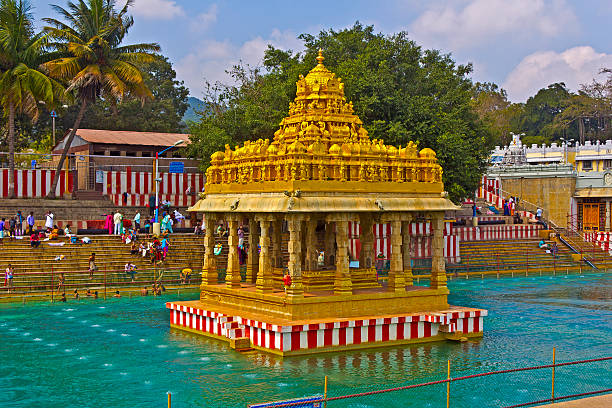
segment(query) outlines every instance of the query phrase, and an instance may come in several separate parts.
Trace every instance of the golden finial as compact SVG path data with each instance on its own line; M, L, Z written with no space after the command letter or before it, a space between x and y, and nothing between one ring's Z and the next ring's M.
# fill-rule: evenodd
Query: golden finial
M322 65L323 62L325 58L324 58L322 54L322 50L323 49L319 48L318 53L318 55L316 59L319 65Z

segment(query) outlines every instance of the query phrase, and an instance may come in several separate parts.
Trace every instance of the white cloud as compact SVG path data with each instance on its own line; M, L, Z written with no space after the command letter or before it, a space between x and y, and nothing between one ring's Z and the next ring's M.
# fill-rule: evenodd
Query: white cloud
M163 20L169 20L179 16L183 16L185 13L183 9L172 0L135 0L134 4L131 8L131 12L135 15L148 19Z
M217 21L218 8L216 4L212 4L207 11L196 16L193 20L190 25L191 30L196 32L200 31L204 31Z
M591 82L593 78L597 78L599 70L604 67L612 67L612 54L599 53L589 46L581 46L568 49L560 53L552 51L543 51L534 53L527 56L510 72L502 86L506 89L511 100L524 102L529 96L534 95L538 90L556 82L564 82L568 88L575 91L582 84Z
M259 36L239 44L232 43L228 40L221 41L205 40L195 46L194 51L185 56L174 65L178 77L182 79L190 90L191 95L201 98L205 80L213 83L217 81L228 83L232 79L224 72L240 61L251 66L261 65L268 44L284 50L292 49L298 51L302 50L302 44L293 32L274 29L266 39Z
M507 36L509 40L517 39L531 39L539 37L555 37L577 26L577 19L573 12L564 0L476 0L462 1L454 0L445 5L433 4L411 24L409 30L412 37L428 46L438 47L455 50L490 43L496 40L501 36Z

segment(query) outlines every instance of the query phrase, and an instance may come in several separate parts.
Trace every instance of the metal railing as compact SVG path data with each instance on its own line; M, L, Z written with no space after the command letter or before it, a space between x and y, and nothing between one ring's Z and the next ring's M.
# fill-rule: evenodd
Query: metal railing
M564 362L556 362L556 350L553 349L551 363L540 365L499 370L452 377L451 372L451 359L447 363L447 369L443 374L443 378L431 381L388 388L377 389L360 392L346 392L346 386L342 385L342 392L333 396L333 387L325 377L321 394L310 397L303 397L290 400L248 405L253 408L276 407L334 407L343 406L338 402L343 401L347 404L367 404L376 403L375 398L384 398L389 394L396 394L412 390L418 390L428 387L427 393L435 392L431 395L444 395L440 391L434 392L429 387L444 386L447 408L451 408L451 404L457 398L457 394L453 394L451 385L457 385L470 380L501 376L511 374L510 379L505 379L505 387L512 386L512 382L520 373L523 377L532 376L528 379L533 390L548 388L547 394L538 394L537 399L524 401L520 393L515 393L502 404L496 406L507 408L516 408L554 402L594 395L598 395L612 392L612 378L608 377L601 388L585 390L574 387L569 393L559 394L558 387L561 378L571 383L573 374L569 367L586 367L591 370L588 374L593 377L600 377L600 365L610 365L612 357L604 357ZM543 377L539 373L548 369L550 374ZM474 392L476 387L471 386L470 391ZM406 393L403 398L411 398ZM385 402L380 400L380 406ZM541 382L546 380L547 384ZM497 381L504 381L503 378Z

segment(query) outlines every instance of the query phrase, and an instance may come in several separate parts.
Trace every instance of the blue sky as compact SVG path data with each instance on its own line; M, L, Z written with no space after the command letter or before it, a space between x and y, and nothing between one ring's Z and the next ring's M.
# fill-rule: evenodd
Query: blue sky
M435 48L451 54L458 63L474 63L473 80L493 81L506 89L511 100L519 102L551 83L563 81L573 90L597 77L601 67L612 67L612 0L450 0L324 1L312 0L300 2L278 1L136 0L132 9L136 23L129 35L129 42L157 42L173 63L179 78L185 82L193 96L202 97L204 80L229 82L225 70L240 60L253 65L260 63L267 43L286 49L300 50L301 44L296 35L305 32L315 34L324 29L340 29L351 26L355 21L374 25L376 30L385 33L407 31L414 40L425 48ZM31 0L36 18L54 15L48 3L66 5L65 0Z

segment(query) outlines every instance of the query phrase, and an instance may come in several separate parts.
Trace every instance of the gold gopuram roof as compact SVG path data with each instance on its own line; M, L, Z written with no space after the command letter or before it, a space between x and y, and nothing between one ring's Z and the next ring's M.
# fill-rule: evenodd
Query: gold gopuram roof
M248 141L232 150L227 144L224 151L219 151L211 155L211 164L206 172L205 197L189 210L219 212L296 212L361 211L433 211L457 209L443 194L442 170L432 149L427 148L417 151L417 145L410 141L405 147L385 145L382 140L371 140L359 117L354 114L352 102L347 103L344 93L344 83L323 65L324 58L320 49L316 66L305 76L298 77L296 97L289 107L289 116L283 119L272 140Z

